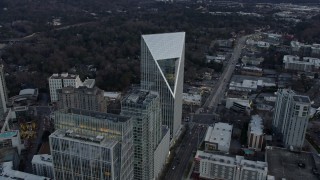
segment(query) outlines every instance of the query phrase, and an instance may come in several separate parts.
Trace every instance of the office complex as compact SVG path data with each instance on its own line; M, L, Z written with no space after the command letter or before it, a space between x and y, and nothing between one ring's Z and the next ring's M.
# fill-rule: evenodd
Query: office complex
M175 135L181 126L182 110L182 96L183 90L184 68L185 39L185 32L179 32L177 33L154 34L150 35L143 35L141 41L141 89L155 91L159 93L160 97L162 124L166 125L170 128L171 138Z
M311 105L309 97L306 96L296 95L295 92L289 89L279 89L277 93L277 97L272 125L275 133L280 134L283 142L286 147L292 146L293 147L300 148L303 146L307 127L309 118L309 110Z
M56 179L68 179L71 177L82 177L92 179L115 179L133 179L133 148L132 123L131 118L123 116L98 112L70 108L61 110L55 112L55 120L54 124L57 131L50 136L50 147L52 154ZM101 173L96 173L96 172L100 166ZM111 153L114 159L111 161L110 157ZM119 164L117 164L116 158L119 158ZM65 155L66 151L69 151L67 155ZM78 171L73 171L76 167ZM69 164L63 165L64 162ZM73 159L67 159L65 158L75 158ZM61 158L65 161L61 162ZM71 162L73 166L69 166Z
M154 171L154 151L159 143L161 139L161 132L162 130L160 112L160 102L158 92L134 90L126 96L123 100L121 104L121 115L133 117L132 119L133 123L134 162L134 179L141 180L146 180L153 179Z
M4 67L1 63L0 68L0 119L4 119L5 113L7 112L7 108L6 103L8 101L8 97L6 85L4 74Z
M204 179L212 180L217 179L240 180L264 180L267 178L268 166L266 162L246 160L243 156L232 156L216 154L208 153L198 150L195 157L195 168L194 172L199 175L199 178Z
M73 108L87 110L102 112L107 112L107 100L104 96L104 91L96 87L90 88L84 86L77 88L69 86L70 87L63 87L62 89L58 89L57 91L58 97L58 108L60 109L69 108Z
M109 180L120 179L120 162L121 158L120 151L120 142L112 140L100 135L96 136L91 136L80 133L77 133L72 130L58 130L50 135L50 143L53 159L55 171L55 179L65 180L76 179L100 179Z
M37 175L47 177L53 179L54 177L54 173L52 160L52 156L47 154L41 154L39 155L34 155L32 159L32 165L33 173Z
M66 73L61 73L63 74L54 74L48 79L49 83L49 87L50 93L51 102L56 102L58 99L57 91L58 89L62 89L64 87L73 87L77 88L81 86L85 86L91 88L94 86L95 82L95 80L93 79L86 79L83 83L81 80L79 76L79 75L70 74Z

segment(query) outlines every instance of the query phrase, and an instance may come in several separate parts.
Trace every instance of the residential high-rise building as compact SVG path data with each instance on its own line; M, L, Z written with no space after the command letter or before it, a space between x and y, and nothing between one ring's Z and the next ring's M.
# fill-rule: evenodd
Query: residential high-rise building
M79 76L80 75L76 75L65 73L61 73L63 74L54 74L50 77L49 78L49 86L51 102L56 102L58 99L57 91L58 89L62 89L63 87L67 87L69 86L77 88L82 85L82 82Z
M160 103L159 96L157 92L138 90L133 90L121 101L121 115L132 117L133 124L134 162L134 179L139 180L148 180L153 179L154 173L154 161L156 161L154 158L154 152L157 146L161 140L161 135L162 129L160 113L161 109Z
M104 91L96 87L90 88L83 86L77 88L69 86L70 87L63 87L62 89L58 89L57 91L58 95L58 108L60 109L69 108L73 108L87 110L102 112L107 112L107 100L104 96Z
M79 75L70 74L66 73L61 73L63 74L54 74L48 79L49 83L49 87L50 93L51 102L56 102L58 99L57 89L61 89L64 87L73 87L77 88L81 86L84 86L89 88L93 88L95 84L95 79L86 79L83 83L81 80L79 76Z
M167 126L170 128L171 138L175 135L181 126L182 110L182 97L183 89L185 45L185 32L179 32L177 33L154 34L148 35L142 35L141 44L141 89L155 91L159 93L160 97L162 124Z
M276 102L274 115L272 125L275 132L281 135L283 143L287 147L291 146L293 147L300 148L303 146L307 127L309 118L309 110L311 105L310 100L308 96L296 95L296 93L289 89L279 89L277 93L277 97Z
M1 63L0 68L0 119L4 119L4 116L7 110L6 102L8 101L8 95L6 85L4 74L4 67Z
M50 144L51 152L55 151L53 146L56 144L60 146L57 150L58 155L56 156L55 153L52 153L55 171L56 167L61 169L57 157L61 157L60 154L63 153L65 147L70 148L71 142L78 143L77 147L83 153L75 158L81 158L81 156L88 157L90 153L90 158L95 156L91 154L98 151L93 151L93 149L102 149L104 148L111 149L115 146L109 146L109 140L117 141L120 145L119 150L113 150L113 152L119 154L120 162L119 166L120 170L118 175L114 175L120 179L133 179L133 148L132 121L130 117L92 111L83 110L71 108L56 111L54 114L55 118L54 125L58 132L56 134L60 134L61 138L58 143L53 142L55 136L54 134L50 136ZM90 140L103 137L100 143L90 142ZM69 139L65 143L68 145L63 145L64 138ZM63 171L71 170L67 168L64 168ZM65 133L73 135L63 135ZM59 175L55 172L55 176ZM78 137L84 137L79 139ZM117 168L116 166L111 168ZM105 153L110 153L109 151ZM91 164L87 165L87 167ZM80 171L86 173L86 172Z

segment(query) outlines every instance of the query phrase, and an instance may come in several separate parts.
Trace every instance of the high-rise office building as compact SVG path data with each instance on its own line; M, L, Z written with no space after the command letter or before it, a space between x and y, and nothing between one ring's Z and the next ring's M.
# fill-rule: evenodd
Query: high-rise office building
M72 143L77 144L78 149L83 153L81 155L77 154L75 158L78 159L82 159L82 156L90 158L97 158L103 161L104 159L102 155L97 157L92 153L99 152L93 149L105 149L107 154L111 152L119 154L113 154L113 156L119 156L120 160L120 164L115 164L116 167L111 167L112 170L119 166L119 172L112 172L117 178L115 179L133 179L133 148L132 121L130 117L98 112L70 108L57 111L54 113L55 119L54 124L57 132L50 136L50 143L51 153L55 149L54 145L58 143L59 149L56 150L58 154L52 153L55 172L55 176L63 177L65 179L71 175L62 176L56 172L56 168L62 170L61 172L70 171L66 173L72 174L73 177L80 172L85 173L85 175L81 177L89 176L88 172L79 171L75 173L68 168L60 167L59 161L56 157L60 158L65 148L75 148L70 146ZM118 142L120 146L119 149L115 150L113 145L110 145L110 140ZM90 162L85 166L87 167L91 166L90 160L82 163L85 163ZM55 134L62 137L60 139L55 137ZM102 139L101 142L94 142L99 139ZM59 142L53 142L56 138ZM107 175L111 172L105 171ZM64 146L62 142L66 142Z
M275 133L280 134L283 142L286 147L292 146L293 147L300 148L303 146L307 127L309 118L309 110L311 105L309 97L300 95L298 95L293 91L289 89L279 89L277 93L277 97L274 114L272 125Z
M162 130L160 113L161 109L160 106L160 102L158 93L150 91L133 90L124 98L121 104L121 115L132 117L133 124L134 162L134 179L139 180L146 180L153 179L154 171L154 161L156 161L154 158L154 152L157 146L161 140L161 134Z
M4 119L4 116L7 110L6 102L8 101L8 97L6 85L4 74L4 67L1 63L0 68L0 119Z
M121 158L120 151L121 153L119 141L111 140L101 135L95 136L91 136L81 133L77 133L72 130L65 130L59 129L49 136L50 139L51 151L53 158L54 165L55 179L63 180L78 179L117 180L116 179L120 180L120 162Z
M179 32L177 33L169 33L159 34L143 35L141 41L141 89L155 91L159 93L160 97L162 124L167 125L170 129L171 137L174 137L181 125L182 111L182 97L183 89L185 45L185 32Z
M78 88L72 87L68 86L70 87L63 87L62 89L58 89L57 92L58 96L58 100L57 104L59 109L69 108L73 108L87 110L102 112L107 112L107 100L104 96L104 91L96 87L90 88L83 86Z

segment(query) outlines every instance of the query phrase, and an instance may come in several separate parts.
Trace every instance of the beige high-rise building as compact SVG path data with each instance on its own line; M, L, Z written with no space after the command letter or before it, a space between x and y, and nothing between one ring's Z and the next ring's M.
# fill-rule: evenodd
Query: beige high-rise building
M107 112L107 100L104 96L104 91L96 87L90 88L84 86L77 88L69 86L70 87L63 87L62 89L58 89L57 91L58 97L58 109L73 108L102 112Z

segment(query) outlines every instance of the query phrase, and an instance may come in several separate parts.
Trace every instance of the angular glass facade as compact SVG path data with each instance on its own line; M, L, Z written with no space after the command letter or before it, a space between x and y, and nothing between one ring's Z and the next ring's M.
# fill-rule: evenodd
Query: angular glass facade
M171 139L178 130L181 124L182 112L182 101L184 69L185 34L183 31L178 33L155 34L151 35L143 35L141 41L141 89L154 91L159 93L160 97L162 124L167 125L170 129L170 133Z

